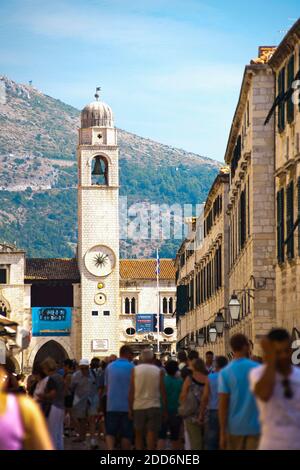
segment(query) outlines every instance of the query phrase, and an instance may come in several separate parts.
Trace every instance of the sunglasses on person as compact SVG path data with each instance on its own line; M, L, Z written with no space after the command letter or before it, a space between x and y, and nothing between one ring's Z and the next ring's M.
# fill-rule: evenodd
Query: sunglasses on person
M284 397L288 399L292 399L294 395L291 386L291 384L289 379L284 379L283 381L282 379L282 384L284 391Z

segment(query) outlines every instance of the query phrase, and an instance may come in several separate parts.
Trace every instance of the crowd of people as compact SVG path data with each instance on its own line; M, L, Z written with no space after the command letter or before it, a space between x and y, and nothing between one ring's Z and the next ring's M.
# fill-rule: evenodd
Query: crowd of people
M300 369L292 364L291 338L285 329L275 328L262 341L263 359L252 355L252 343L242 334L234 334L230 340L232 355L230 362L225 356L214 356L213 352L207 351L203 359L196 350L178 352L177 357L171 356L164 360L157 358L151 349L144 349L137 360L129 346L122 346L118 357L113 355L102 361L98 358L80 360L78 364L68 358L60 368L52 358L48 358L34 368L25 385L24 377L17 384L4 369L0 369L0 449L64 449L64 436L76 443L87 443L92 450L98 448L101 440L105 442L106 449L146 450L215 450L300 449Z

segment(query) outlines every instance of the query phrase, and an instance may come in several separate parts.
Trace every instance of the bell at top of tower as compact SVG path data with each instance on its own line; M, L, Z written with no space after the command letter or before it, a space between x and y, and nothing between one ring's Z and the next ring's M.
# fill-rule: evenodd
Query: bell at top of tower
M81 112L81 128L98 127L114 127L114 123L113 114L112 110L109 105L99 100L99 95L100 87L97 86L95 96L96 100L85 106Z

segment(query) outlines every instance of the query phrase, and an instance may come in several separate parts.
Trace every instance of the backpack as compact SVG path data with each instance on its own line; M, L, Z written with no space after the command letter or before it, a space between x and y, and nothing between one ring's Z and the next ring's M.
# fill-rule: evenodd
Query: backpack
M189 388L187 396L184 402L180 404L180 405L178 409L178 413L182 418L186 418L197 415L199 412L200 408L199 393L198 386L192 382Z

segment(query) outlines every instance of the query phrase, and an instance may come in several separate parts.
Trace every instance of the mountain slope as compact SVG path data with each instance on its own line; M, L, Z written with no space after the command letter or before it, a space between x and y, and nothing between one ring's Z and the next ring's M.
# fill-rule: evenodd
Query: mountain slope
M77 130L79 126L79 111L71 106L44 94L31 86L19 84L5 77L0 77L0 239L16 243L27 251L29 256L73 256L77 240L76 194L77 176L76 156ZM120 195L127 196L129 204L144 202L158 204L195 204L203 201L214 178L218 171L219 165L216 161L143 138L119 129L118 136L120 151ZM150 256L155 248L160 242L156 240L121 240L121 254L129 257ZM166 240L161 247L163 256L173 256L180 240Z

